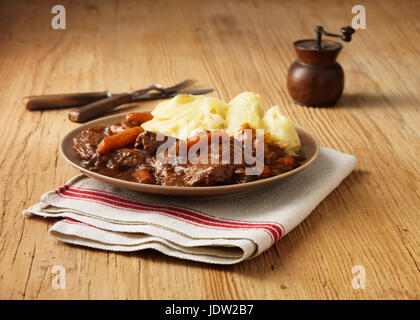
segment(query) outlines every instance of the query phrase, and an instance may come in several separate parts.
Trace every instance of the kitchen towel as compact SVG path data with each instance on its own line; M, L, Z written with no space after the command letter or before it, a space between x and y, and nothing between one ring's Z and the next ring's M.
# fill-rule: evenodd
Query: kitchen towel
M305 219L325 197L333 191L355 168L357 160L353 155L346 154L327 148L322 148L319 157L312 165L300 172L265 188L222 199L204 200L184 199L153 195L117 188L84 175L78 175L61 187L46 193L41 198L41 202L22 212L27 217L34 215L62 219L54 224L49 231L51 235L59 240L78 245L113 251L135 251L145 249L154 249L171 256L197 261L220 264L232 264L255 257L268 249Z

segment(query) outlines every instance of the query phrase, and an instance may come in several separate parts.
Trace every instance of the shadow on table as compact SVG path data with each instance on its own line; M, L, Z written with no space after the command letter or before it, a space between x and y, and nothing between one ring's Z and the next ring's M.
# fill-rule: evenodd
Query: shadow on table
M350 108L357 107L378 108L382 108L386 106L392 106L402 108L418 105L420 103L414 97L407 95L384 94L380 93L376 94L366 93L360 93L352 94L344 93L338 102L333 108Z
M140 103L136 102L119 106L103 116L109 116L121 113L122 114L128 113L131 112L148 112L159 102L153 101L145 101ZM153 102L155 104L150 104Z

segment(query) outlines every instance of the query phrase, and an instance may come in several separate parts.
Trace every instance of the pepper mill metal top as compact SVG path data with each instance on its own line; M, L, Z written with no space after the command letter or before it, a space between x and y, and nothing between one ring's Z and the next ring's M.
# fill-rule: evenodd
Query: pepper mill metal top
M350 42L352 38L352 34L356 32L355 31L352 27L348 26L341 28L341 35L339 34L335 34L327 32L324 30L323 26L317 26L315 30L316 34L316 48L317 50L321 50L322 38L321 40L322 35L339 38L344 41L346 42Z

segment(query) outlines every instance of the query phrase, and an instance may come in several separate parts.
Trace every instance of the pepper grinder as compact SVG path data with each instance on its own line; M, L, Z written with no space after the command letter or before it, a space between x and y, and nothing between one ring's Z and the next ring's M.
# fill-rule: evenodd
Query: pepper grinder
M334 41L322 40L322 35L339 38L346 42L351 42L352 34L356 31L349 26L341 28L341 34L327 33L321 25L315 28L316 35L316 39L312 39L300 40L293 43L297 55L297 59L290 67L288 73L287 84L289 93L296 103L307 106L320 107L334 106L341 96L344 88L344 73L342 67L335 61L342 48L341 44Z

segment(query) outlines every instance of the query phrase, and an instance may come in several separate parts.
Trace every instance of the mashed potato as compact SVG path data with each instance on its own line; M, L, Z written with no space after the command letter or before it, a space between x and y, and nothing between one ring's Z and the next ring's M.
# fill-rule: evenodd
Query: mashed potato
M264 115L264 111L262 109L260 104L261 100L261 96L255 93L247 92L243 92L237 96L229 102L229 110L227 111L226 120L225 124L226 130L229 134L234 134L238 130L239 130L244 123L248 123L252 128L257 129L263 129L263 123L262 119Z
M265 112L263 119L264 129L266 133L270 133L270 142L280 144L287 151L292 154L299 150L301 146L300 140L294 126L293 122L288 118L282 115L278 106L274 106Z
M152 113L153 119L147 122L142 125L143 129L148 131L159 132L185 140L199 131L214 129L222 130L224 127L226 114L229 108L225 102L211 97L202 96L186 95L180 94L171 99L158 104Z
M232 135L245 123L256 129L264 129L264 133L270 133L270 143L279 144L291 154L300 149L301 145L300 141L292 121L281 114L279 107L276 106L272 107L264 113L260 103L261 99L260 95L250 92L243 92L230 101L228 105L226 102L211 97L188 95L178 95L170 100L165 101L158 104L152 113L153 119L147 122L142 125L143 129L148 131L159 132L185 140L200 131L207 130L224 130Z

